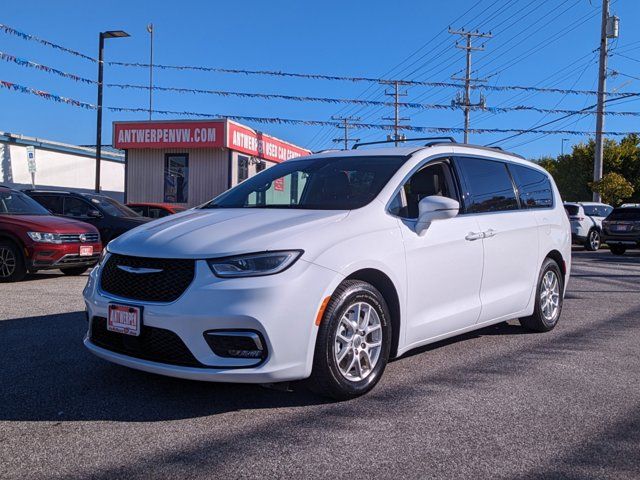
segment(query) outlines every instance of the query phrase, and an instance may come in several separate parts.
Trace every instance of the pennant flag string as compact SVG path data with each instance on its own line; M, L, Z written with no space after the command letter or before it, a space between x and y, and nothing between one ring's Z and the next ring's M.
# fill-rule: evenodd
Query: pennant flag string
M95 105L70 98L57 95L44 91L35 89L6 81L0 79L0 87L14 91L36 95L46 99L79 107L94 110L97 108Z
M270 99L279 99L304 102L315 102L335 104L352 104L387 107L393 107L394 103L389 102L357 99L286 95L249 92L238 92L230 91L157 86L151 87L144 85L109 83L105 86L123 89L135 89L173 92L180 93L205 94L226 97L236 97ZM517 111L534 111L540 113L563 114L572 113L586 115L591 115L597 113L593 111L583 111L556 109L548 109L531 106L522 105L511 107L491 107L471 106L470 110L479 110L494 113L501 113ZM461 106L448 104L429 104L406 102L398 102L399 107L421 110L459 110ZM640 116L640 112L614 112L606 111L606 115L629 116Z
M94 58L84 54L49 41L40 38L32 35L21 32L8 26L4 24L0 23L0 31L21 38L25 40L33 41L44 45L67 53L90 61L94 63L98 61Z
M334 104L350 104L387 107L394 107L393 103L389 102L359 99L304 96L250 92L241 92L218 90L155 86L151 87L145 85L109 83L105 85L112 88L163 91L180 93L205 94L226 97L258 98L270 100L275 99L304 102L316 102ZM24 67L31 68L50 73L82 83L94 85L98 83L94 80L63 71L0 51L0 60L11 62ZM560 109L548 109L531 106L521 105L512 107L493 107L471 106L470 110L479 110L494 113L501 113L517 111L534 111L540 113L560 114L575 113L586 115L593 115L595 111L579 111ZM460 110L460 105L444 104L427 104L411 102L399 102L398 105L403 108L422 110ZM618 112L606 111L605 115L626 116L640 116L640 112Z
M186 111L152 110L153 113L164 115L186 116L202 118L225 118L234 120L268 124L302 125L313 126L327 126L340 127L339 122L324 120L310 120L273 117L263 117L232 115L226 115ZM0 88L38 96L45 99L95 111L97 107L93 104L35 89L10 82L0 80ZM565 130L507 129L487 128L481 129L477 128L468 130L475 134L494 133L518 133L525 134L534 133L574 135L576 136L593 135L595 132L585 131ZM402 130L430 133L462 133L464 128L419 126L402 126ZM393 125L362 123L354 123L350 126L360 129L391 130ZM143 108L109 107L103 107L112 112L133 112L148 113L149 109ZM640 133L640 132L626 132L611 131L602 133L611 136L623 136Z
M199 66L188 66L140 63L136 62L122 62L112 61L106 63L115 66L147 68L151 66L155 69L188 70L228 74L259 75L300 78L318 80L378 83L387 84L397 82L402 85L408 85L447 88L464 88L465 84L449 82L435 82L411 80L398 80L379 78L343 76L309 73L311 74L268 70L254 70ZM513 85L493 85L477 84L470 87L474 89L496 91L526 91L578 95L596 95L598 91L590 90L582 90Z
M282 124L316 126L326 126L341 127L340 123L333 121L292 119L273 117L263 117L215 114L185 111L153 110L151 112L163 115L171 115L207 118L225 118L233 120L269 124ZM562 134L581 136L595 135L595 132L587 131L562 130L499 129L491 128L470 129L469 132L478 134L489 133L529 133ZM465 128L413 126L402 126L402 130L430 133L463 133ZM366 129L387 130L394 129L393 125L362 123L351 123L350 126L356 129ZM107 107L110 111L121 112L133 112L148 113L149 109L143 108ZM603 134L613 136L625 136L639 132L625 132L611 131Z
M77 75L61 71L51 67L27 60L2 52L0 52L0 59L8 62L12 62L21 66L29 68L32 68L57 75L66 78L79 82L90 84L97 84L97 81L79 76Z

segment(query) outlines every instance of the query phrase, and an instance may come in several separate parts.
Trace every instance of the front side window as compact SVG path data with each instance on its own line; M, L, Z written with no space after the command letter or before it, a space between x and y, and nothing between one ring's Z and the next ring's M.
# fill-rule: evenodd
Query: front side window
M120 217L136 217L140 216L137 212L109 197L98 195L87 195L91 203L94 207L94 209L99 209L111 216Z
M436 163L430 163L425 166L412 175L410 179L405 183L390 205L389 210L391 214L399 216L403 218L416 219L419 213L418 204L424 197L435 195L443 196L458 200L451 170L447 161L439 161Z
M512 174L520 196L520 201L523 208L551 208L553 205L553 193L550 180L547 175L542 172L536 170L525 166L513 164L509 164L509 169Z
M189 167L188 154L167 154L165 158L164 183L164 201L170 203L188 203L188 181Z
M2 190L4 191L0 191L0 214L15 215L50 215L48 210L30 197L20 192Z
M207 204L202 208L280 208L334 210L349 210L363 207L374 199L401 165L406 161L406 157L386 156L358 156L354 157L319 158L289 160L267 169L219 196Z
M515 210L519 208L512 180L505 163L498 161L466 157L457 160L457 164L464 178L465 185L464 200L467 213L482 213Z

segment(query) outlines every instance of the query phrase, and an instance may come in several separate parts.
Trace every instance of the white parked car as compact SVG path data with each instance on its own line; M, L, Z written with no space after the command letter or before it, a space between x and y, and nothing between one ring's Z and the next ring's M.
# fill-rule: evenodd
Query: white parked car
M607 204L592 202L565 202L564 205L571 224L572 240L574 244L583 245L588 251L596 251L600 248L602 235L602 222L612 211L613 207Z
M306 379L312 391L335 398L349 398L368 392L379 380L389 359L426 344L517 317L528 330L549 331L557 324L570 271L571 233L560 195L551 178L542 168L517 156L494 149L434 141L423 147L378 148L326 153L285 161L247 180L199 208L148 223L112 241L98 267L93 270L84 292L90 325L84 343L94 354L118 364L164 375L205 381L269 383Z

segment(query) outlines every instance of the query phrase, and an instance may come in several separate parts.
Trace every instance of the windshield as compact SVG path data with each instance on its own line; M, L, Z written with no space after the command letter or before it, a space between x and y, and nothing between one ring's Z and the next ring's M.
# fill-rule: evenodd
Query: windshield
M287 161L265 170L245 181L206 204L201 208L275 208L337 210L348 210L360 208L372 201L398 169L405 162L406 157L389 156L363 157L352 157L321 158Z
M119 217L140 217L140 215L131 209L120 203L108 197L96 195L87 195L90 201L94 204L100 207L103 211L109 215Z
M636 221L640 221L640 208L633 208L625 207L623 208L618 208L614 209L612 213L607 217L607 220L621 220Z
M13 191L0 191L0 214L19 215L50 215L49 211L34 200L21 192Z

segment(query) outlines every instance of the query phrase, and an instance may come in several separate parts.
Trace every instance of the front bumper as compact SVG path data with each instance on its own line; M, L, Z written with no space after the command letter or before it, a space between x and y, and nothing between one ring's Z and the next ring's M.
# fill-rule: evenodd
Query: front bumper
M67 268L83 266L90 267L94 265L98 262L102 248L101 243L67 243L59 244L35 243L26 248L27 258L26 257L28 270L39 270ZM94 253L90 256L80 256L80 246L92 246Z
M121 298L103 292L99 285L99 267L92 271L84 295L89 318L108 316L108 304L115 303L142 307L142 325L168 330L176 334L200 364L199 368L152 361L109 350L91 342L91 320L84 344L89 350L100 357L118 364L153 373L195 380L253 383L269 383L301 379L310 376L317 331L315 319L323 299L332 292L342 279L336 272L300 259L291 267L280 274L262 277L223 279L215 277L204 260L197 260L194 281L176 301L169 303L143 302ZM205 340L204 332L212 330L250 330L259 332L265 340L268 354L267 359L233 358L217 356Z

